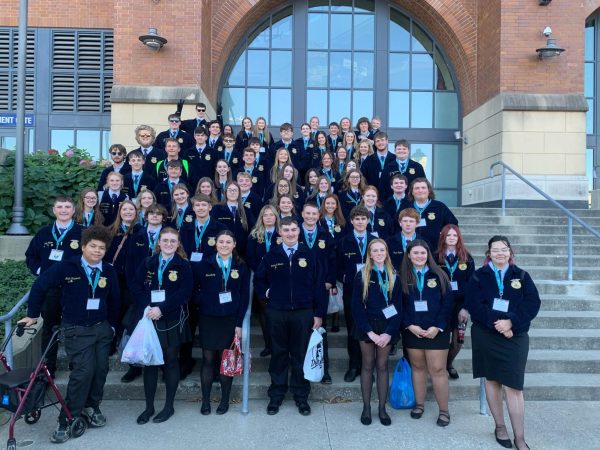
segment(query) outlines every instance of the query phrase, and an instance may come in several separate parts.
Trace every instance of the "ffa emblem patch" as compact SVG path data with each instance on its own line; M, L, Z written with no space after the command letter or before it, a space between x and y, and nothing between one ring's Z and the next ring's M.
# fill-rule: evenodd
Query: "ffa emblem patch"
M181 145L183 143L183 139L182 138L178 138L178 141Z
M209 154L208 154L205 156L205 160L208 161L212 160L211 159L211 155Z
M210 237L207 242L209 246L214 246L216 242L214 237Z
M428 220L431 220L432 221L436 219L436 216L434 212L429 212L427 216Z
M235 269L231 271L231 278L233 279L237 279L239 278L239 274L238 270L235 270Z
M379 219L378 222L379 226L385 226L385 222L384 219Z
M252 183L257 183L258 180L257 177L252 177Z
M158 163L157 162L157 158L156 157L152 157L151 159L151 163L154 164Z
M220 151L224 150L223 149L222 145L221 147L220 145L217 150Z
M100 277L99 281L98 282L98 287L103 288L105 288L107 284L107 281L105 277Z
M70 244L70 248L74 250L78 249L79 247L79 242L76 240L71 240Z
M185 218L185 221L189 223L193 221L193 219L191 215L187 215Z
M334 228L334 231L337 233L341 232L341 227L338 225L337 224Z
M465 263L461 263L461 265L460 263L458 267L459 269L459 270L463 271L467 269L467 264Z
M233 164L237 164L238 162L238 158L233 158L232 162Z
M169 275L168 276L169 280L173 282L177 281L177 271L170 271Z
M415 173L415 172L414 168L410 168L409 170L409 174L414 175Z
M303 267L307 267L307 263L305 258L299 258L299 259L298 263L300 267L305 268Z
M319 240L318 245L320 249L324 249L326 245L324 240Z
M282 242L282 239L283 238L279 237L276 239L276 242L279 246Z
M291 152L294 154L298 153L296 152L298 151L294 148L292 148Z
M427 286L430 288L435 288L437 285L437 283L435 279L429 279L427 282Z
M515 289L520 289L521 287L521 283L519 279L515 279L511 280L511 287Z

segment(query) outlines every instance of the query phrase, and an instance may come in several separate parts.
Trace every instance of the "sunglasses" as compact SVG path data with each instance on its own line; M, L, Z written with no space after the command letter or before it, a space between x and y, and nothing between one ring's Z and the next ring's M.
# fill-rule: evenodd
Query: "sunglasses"
M177 119L170 119L169 122L172 123L178 123L181 121Z
M142 138L149 138L152 136L148 134L140 134L139 137Z
M120 152L111 152L110 154L113 156L119 156L123 154Z
M198 110L197 108L197 112L204 112L207 110L203 108L199 108Z

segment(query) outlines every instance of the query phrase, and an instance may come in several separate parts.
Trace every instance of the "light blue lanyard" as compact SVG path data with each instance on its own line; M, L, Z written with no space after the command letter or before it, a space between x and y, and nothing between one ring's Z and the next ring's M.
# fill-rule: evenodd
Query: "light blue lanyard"
M331 174L331 169L323 169L323 175L327 178L330 183L332 183L334 178L333 177Z
M160 230L156 230L153 237L151 237L148 230L147 231L148 239L149 243L149 247L153 253L156 249L156 245L158 240L158 235L160 232Z
M264 238L265 242L266 252L268 252L270 251L271 241L273 234L273 232L270 232L266 230L264 232ZM269 233L271 233L271 236L269 236Z
M428 199L428 200L423 207L419 207L416 201L416 199L413 203L414 207L419 213L421 215L430 204L431 203L431 199Z
M366 234L363 238L363 240L362 247L359 238L359 237L355 235L355 238L357 242L361 256L361 262L363 262L364 264L367 245L367 238Z
M55 223L54 227L52 229L52 234L54 239L56 243L57 250L61 243L64 239L69 231L73 226L75 221L71 220L68 226L63 232L60 236L57 236L58 226L56 222Z
M333 238L335 235L335 217L332 216L331 219L328 219L325 215L325 220L329 231Z
M303 230L305 239L307 244L310 249L312 249L316 240L317 234L317 229L315 228L312 233L313 236L311 240L309 237L309 234L305 228L303 227L302 226Z
M143 226L144 226L145 221L144 220L144 214L141 210L138 215L139 219L138 218L138 223Z
M180 229L182 224L185 213L186 208L181 208L181 212L179 213L178 211L177 222L177 229Z
M195 226L195 238L196 250L198 251L200 247L202 239L203 236L208 226L210 221L210 217L208 217L208 218L202 227L201 231L198 230L198 223L196 219Z
M503 281L500 274L502 270L498 269L492 262L492 266L494 267L494 272L499 292L500 298L502 298L504 289Z
M369 212L371 216L368 220L371 225L372 232L374 230L375 224L375 210L373 211L369 210Z
M358 205L359 204L361 199L359 194L359 198L357 199L355 199L353 195L350 194L354 192L352 191L348 191L347 193L347 197L354 205Z
M379 284L382 292L384 296L386 303L387 306L389 306L389 280L387 270L386 272L384 267L384 270L385 280L382 278L381 273L378 269L375 269L376 273L377 272Z
M84 225L86 227L87 227L91 226L93 221L94 215L94 210L92 209L89 213L85 214Z
M173 258L173 256L170 257L165 260L163 260L162 255L161 253L159 256L157 276L158 280L158 283L159 291L162 287L163 274L165 269ZM164 261L164 266L163 264Z
M339 175L342 175L344 170L344 163L343 161L339 161L338 164L338 171Z
M387 158L387 154L386 156L383 156L383 160L381 160L382 156L383 155L377 155L378 162L380 163L382 171L385 165L385 162Z
M317 205L319 209L321 208L321 204L322 200L321 199L321 195L319 194L317 194L315 198Z
M400 208L402 200L398 200L395 196L393 196L394 201L395 201L396 207L396 211L397 213Z
M407 245L407 241L405 236L402 232L401 234L403 250L405 253L406 251ZM412 241L416 239L416 233L413 233L409 241Z
M398 159L397 162L399 170L400 173L403 174L405 173L408 167L408 161L404 161L402 164ZM404 169L402 169L402 165L404 165Z
M453 278L453 274L455 271L458 265L458 257L457 259L453 265L451 267L446 259L445 262L444 260L445 265L448 270L450 274L450 280L451 282L454 281Z
M100 277L100 269L96 268L96 275L94 280L92 280L90 273L83 263L83 261L82 260L81 264L86 274L89 284L92 289L92 298L95 298L95 291L97 287Z
M227 283L230 275L232 263L233 263L231 256L229 257L227 266L225 266L224 262L220 256L221 255L217 255L217 262L219 266L221 269L223 277L223 284L225 292L227 289Z
M141 180L141 176L143 175L137 174L132 174L134 189L134 194L136 194L138 192L139 184ZM136 182L136 178L137 176L137 180ZM134 197L135 195L131 196Z
M127 233L127 232L129 228L128 226L122 223L121 222L121 227L120 225L121 230L124 234Z
M413 265L413 272L415 276L416 280L416 286L418 290L420 295L420 299L422 299L422 293L424 288L425 280L423 271L417 272L416 268ZM421 275L421 277L418 276L419 272Z

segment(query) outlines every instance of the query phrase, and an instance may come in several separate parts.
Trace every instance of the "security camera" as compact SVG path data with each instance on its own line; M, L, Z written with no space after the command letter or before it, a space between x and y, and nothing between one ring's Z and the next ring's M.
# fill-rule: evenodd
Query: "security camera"
M552 31L550 27L548 25L543 31L543 35L547 37L549 37L552 33Z

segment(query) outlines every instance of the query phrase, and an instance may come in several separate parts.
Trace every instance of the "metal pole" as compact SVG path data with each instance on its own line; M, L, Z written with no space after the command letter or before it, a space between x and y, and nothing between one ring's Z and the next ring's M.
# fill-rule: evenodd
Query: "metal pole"
M484 378L480 378L480 415L488 416L487 409L487 400L485 388L485 383L486 379Z
M26 227L22 224L25 210L23 198L25 135L25 104L26 62L27 28L28 0L20 0L19 24L18 39L17 109L15 166L14 181L14 188L15 192L12 213L12 222L6 233L8 235L28 235L29 233Z
M502 168L502 178L501 182L502 196L502 214L503 218L505 216L506 202L506 169L503 165Z
M568 280L571 281L573 280L573 219L569 215L568 220Z
M246 416L249 412L249 386L250 364L251 359L250 356L250 329L251 313L253 294L253 271L250 276L249 298L250 298L249 304L244 319L242 330L242 339L243 367L243 380L242 403L242 409L241 413Z
M6 347L5 352L7 363L11 370L14 369L13 364L13 351L12 338L8 338L11 337L12 330L12 326L11 319L4 322L5 328L4 327L5 335L5 339L10 339L9 340Z

